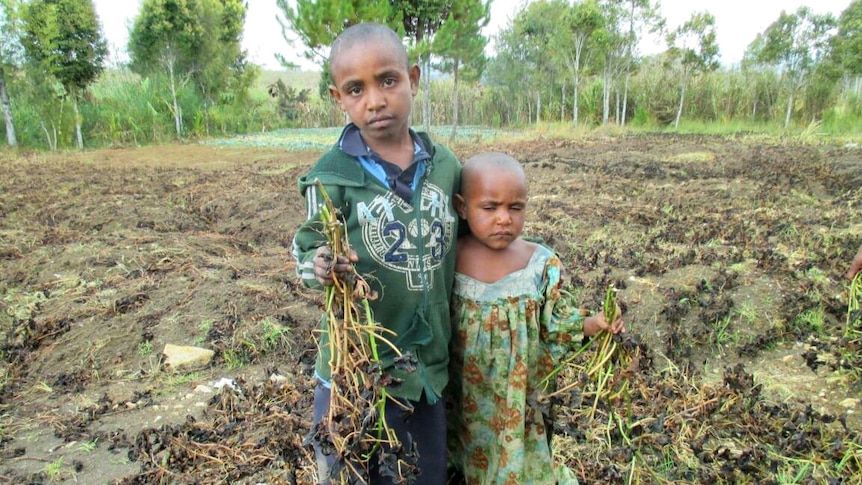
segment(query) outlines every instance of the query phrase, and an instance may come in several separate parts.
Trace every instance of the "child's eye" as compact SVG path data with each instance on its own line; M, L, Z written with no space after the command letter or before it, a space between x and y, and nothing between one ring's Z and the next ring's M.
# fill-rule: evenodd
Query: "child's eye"
M387 87L391 87L395 85L397 81L395 78L385 78L383 82L383 86Z
M357 95L361 94L361 89L357 86L356 86L349 88L347 91L347 93L353 96L357 96Z

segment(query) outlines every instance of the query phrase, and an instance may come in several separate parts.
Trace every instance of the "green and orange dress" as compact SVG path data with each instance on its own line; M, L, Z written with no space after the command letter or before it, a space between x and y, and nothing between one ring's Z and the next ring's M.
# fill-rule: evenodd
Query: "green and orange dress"
M460 273L456 274L452 304L454 332L450 364L450 382L447 394L450 401L449 428L450 451L453 465L463 473L468 484L576 484L577 480L562 464L554 463L550 439L552 432L546 415L536 401L541 381L552 372L575 339L579 341L583 326L583 317L563 296L561 289L562 265L557 255L540 244L525 267L493 283L480 282Z

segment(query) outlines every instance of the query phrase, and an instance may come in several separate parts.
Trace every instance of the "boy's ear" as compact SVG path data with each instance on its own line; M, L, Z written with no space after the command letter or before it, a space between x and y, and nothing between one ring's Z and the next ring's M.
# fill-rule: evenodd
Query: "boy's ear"
M328 87L330 95L337 101L340 106L341 104L341 94L339 90L333 85L329 85Z
M410 69L408 73L411 85L411 92L414 97L418 94L420 75L421 77L421 71L418 64L414 64Z
M466 220L466 203L464 199L461 194L455 194L453 202L454 202L454 207L456 212L461 218Z

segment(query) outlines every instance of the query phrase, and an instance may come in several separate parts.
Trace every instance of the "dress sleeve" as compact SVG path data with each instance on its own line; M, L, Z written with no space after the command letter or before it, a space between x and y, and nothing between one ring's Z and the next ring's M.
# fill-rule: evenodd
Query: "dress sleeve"
M569 351L581 343L583 336L583 325L585 313L576 306L573 296L563 286L562 277L563 267L561 262L557 256L551 256L545 265L544 278L544 303L542 311L542 330L544 334L543 340L547 343L554 359L558 361Z

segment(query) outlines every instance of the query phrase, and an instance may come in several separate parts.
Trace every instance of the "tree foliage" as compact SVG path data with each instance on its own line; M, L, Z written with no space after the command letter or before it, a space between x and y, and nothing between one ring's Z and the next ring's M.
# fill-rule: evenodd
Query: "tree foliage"
M22 43L29 58L63 86L66 95L71 96L76 115L75 120L78 147L83 148L81 128L81 120L78 114L78 99L81 94L98 76L102 72L108 52L107 45L102 35L101 28L91 0L35 0L23 6L23 24L24 32Z
M452 133L450 138L454 138L459 121L459 92L460 82L463 77L472 80L478 79L484 69L485 61L484 50L487 44L487 38L482 35L481 31L487 24L490 19L490 0L459 0L453 3L453 7L446 20L441 26L434 39L433 50L438 53L443 62L438 66L445 72L452 73L454 80L454 108Z
M16 0L0 0L0 105L2 109L5 125L6 141L9 146L17 146L17 138L14 121L14 117L11 106L11 97L9 93L9 86L14 74L18 72L23 56L23 48L20 43L21 29L18 13L18 5Z
M328 61L329 47L338 35L350 26L365 22L376 22L388 25L398 32L402 32L400 19L396 17L388 0L372 0L368 1L356 0L275 0L285 18L277 17L283 37L289 45L295 45L291 33L299 37L299 41L304 47L303 56L321 66L323 75L318 86L318 95L324 99L329 99L328 87L331 83ZM284 56L277 54L277 58L284 67L296 67L285 60Z
M103 69L108 50L91 0L34 0L24 6L24 26L25 34L22 40L28 56L39 63L66 88L67 93L83 90L96 79Z
M556 92L562 74L566 72L565 62L567 49L570 44L570 33L565 22L558 21L568 13L569 5L565 0L540 0L527 5L515 15L510 27L501 30L496 39L497 55L489 69L489 81L494 84L503 85L513 98L519 97L522 92L528 99L527 111L534 113L531 117L534 122L540 122L543 109L543 100L550 98L550 92Z
M570 44L562 51L565 55L566 63L572 74L573 95L572 106L572 122L577 125L580 121L579 103L582 67L591 64L590 60L596 53L597 35L604 28L605 20L602 9L598 6L595 0L588 0L580 2L575 2L571 10L563 17L567 26L570 30L569 34Z
M307 59L323 65L328 56L328 48L339 34L348 27L363 22L378 22L397 28L399 22L395 18L389 0L347 0L276 0L276 4L284 15L284 19L278 17L283 37L289 44L293 45L291 33L296 34L304 47L303 55ZM289 64L282 60L282 64Z
M177 134L183 135L183 114L178 98L178 91L186 82L193 81L206 106L222 101L229 102L244 97L256 71L250 68L241 45L246 9L245 3L241 0L145 0L130 32L129 49L132 70L144 76L165 76L169 80L172 99L172 106Z
M699 73L714 71L719 67L719 48L716 41L715 20L714 16L707 12L693 13L690 19L674 30L667 37L669 61L679 67L681 71L680 101L675 121L675 127L679 126L684 104L687 85L691 77Z
M778 69L783 75L789 92L784 127L789 125L797 92L807 81L809 76L825 57L828 50L830 33L835 26L835 18L830 14L819 15L812 12L808 7L802 6L793 13L781 12L778 19L769 26L749 47L750 57L758 62Z
M243 0L145 0L130 32L129 49L132 70L142 75L163 73L166 67L170 66L180 75L193 79L203 95L212 102L217 94L233 82L243 78L248 67L241 45L246 9Z
M849 76L862 76L862 0L853 0L849 6L840 14L837 23L838 32L831 39L833 60L839 67L840 71Z

